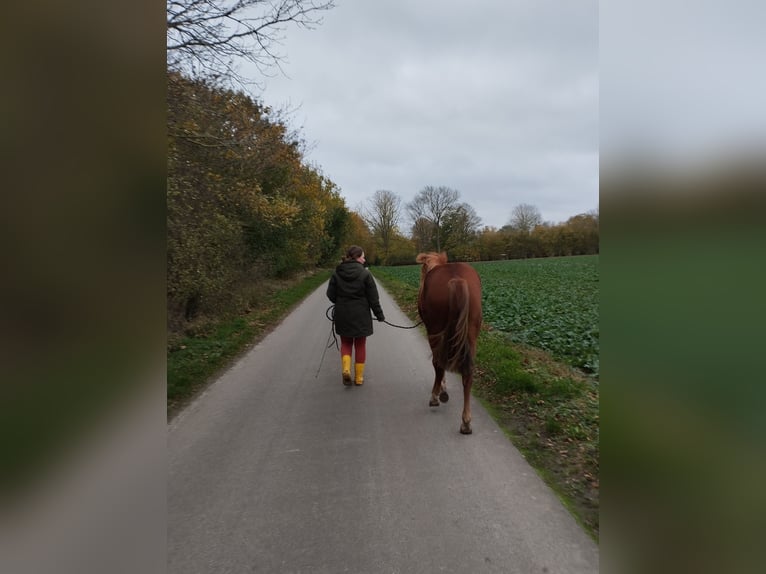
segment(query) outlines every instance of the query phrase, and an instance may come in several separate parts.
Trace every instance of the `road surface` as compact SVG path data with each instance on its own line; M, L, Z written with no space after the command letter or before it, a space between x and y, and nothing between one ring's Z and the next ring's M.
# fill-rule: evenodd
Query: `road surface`
M314 292L276 328L171 422L168 429L167 541L169 574L320 573L436 573L573 574L598 572L599 550L475 399L472 403L473 435L459 434L462 394L458 377L450 374L447 379L451 400L435 409L428 406L433 374L428 345L420 329L402 330L374 321L375 334L368 339L365 385L346 387L341 384L339 351L326 347L330 333L324 285ZM381 302L387 320L398 325L412 325L379 284Z

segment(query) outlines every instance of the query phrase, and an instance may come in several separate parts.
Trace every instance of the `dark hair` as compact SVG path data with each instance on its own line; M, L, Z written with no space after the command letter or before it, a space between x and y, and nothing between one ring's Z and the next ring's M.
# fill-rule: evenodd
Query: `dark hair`
M361 256L365 252L361 247L356 245L352 245L346 250L345 260L349 261L354 260Z

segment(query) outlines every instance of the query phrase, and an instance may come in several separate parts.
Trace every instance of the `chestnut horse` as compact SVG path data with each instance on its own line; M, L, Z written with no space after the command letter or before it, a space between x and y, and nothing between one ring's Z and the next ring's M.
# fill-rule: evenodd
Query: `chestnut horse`
M429 405L433 407L449 400L444 377L446 371L459 373L462 378L464 400L460 433L471 434L470 392L473 380L473 367L476 351L476 345L482 321L481 282L478 274L473 267L465 263L448 263L446 253L428 252L417 255L416 261L422 264L418 303L419 314L426 328L431 349L435 377Z

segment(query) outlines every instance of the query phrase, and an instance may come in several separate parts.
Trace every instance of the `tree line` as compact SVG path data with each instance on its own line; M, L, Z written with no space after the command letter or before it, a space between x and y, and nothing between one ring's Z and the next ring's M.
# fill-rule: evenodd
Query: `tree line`
M404 203L398 195L389 190L379 190L362 205L360 219L368 228L360 232L359 238L371 242L375 248L367 260L382 265L412 264L412 254L424 251L446 251L453 260L478 261L589 254L599 253L599 218L597 209L571 217L564 223L544 222L537 206L522 203L512 209L508 223L499 229L482 225L481 219L471 205L461 201L459 191L445 186L425 186L409 203Z

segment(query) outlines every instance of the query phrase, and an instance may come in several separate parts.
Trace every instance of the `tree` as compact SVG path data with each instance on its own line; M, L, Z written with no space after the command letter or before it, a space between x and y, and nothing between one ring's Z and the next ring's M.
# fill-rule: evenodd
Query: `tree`
M509 226L514 230L529 235L536 226L542 224L543 220L538 208L533 205L524 203L518 205L513 209L511 217L509 221Z
M426 185L417 195L413 201L407 204L406 208L412 220L413 225L423 225L418 221L424 219L432 224L435 238L435 246L437 252L442 250L441 236L442 228L442 223L446 215L455 207L460 195L458 191L444 186L436 187Z
M547 257L561 255L563 248L561 244L561 237L560 226L549 223L544 223L535 227L529 236L533 239L533 244L536 250L534 254L535 257Z
M481 219L476 213L473 207L466 203L462 203L453 208L445 215L443 223L443 242L445 250L454 252L456 256L461 253L460 259L468 259L469 248L477 236L481 223Z
M435 234L435 228L433 223L424 217L421 217L413 222L411 229L411 236L417 251L422 252L433 250Z
M579 214L569 218L563 226L567 233L570 239L570 247L572 254L576 255L585 254L594 254L599 253L599 234L598 211L589 213Z
M418 251L413 241L399 234L397 234L392 240L390 248L390 252L387 259L387 265L410 265L414 263Z
M377 253L377 249L373 240L369 229L363 218L356 212L352 211L350 214L350 222L348 234L346 238L347 243L344 247L343 252L349 245L357 245L363 248L365 255L366 261L371 264L378 264L379 257Z
M397 195L390 191L386 190L377 190L373 197L368 200L368 205L363 211L362 216L374 235L380 242L384 261L386 261L390 253L391 246L391 242L397 232L401 209L401 200Z
M323 21L319 14L334 7L334 0L166 0L167 18L167 64L169 69L184 72L191 76L224 76L240 83L247 83L234 69L235 60L240 59L251 62L265 75L273 65L279 66L282 57L275 50L283 41L285 28L289 22L311 30Z
M479 234L477 238L476 243L479 253L479 258L484 261L497 260L507 258L506 247L506 240L504 234L494 227L486 226Z
M328 216L325 222L325 232L321 256L317 264L328 266L335 263L350 232L352 223L350 213L343 202L342 198L338 197L331 208Z
M530 204L523 203L516 206L513 210L508 224L501 229L507 240L505 251L508 258L512 259L534 257L539 255L542 251L539 241L539 236L532 231L543 224L542 217L537 207Z

